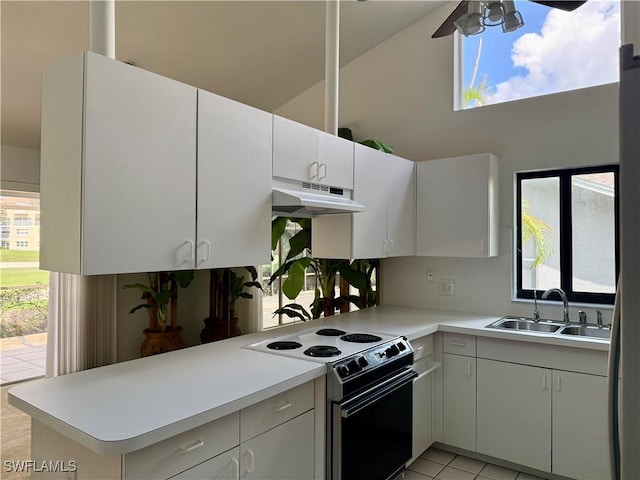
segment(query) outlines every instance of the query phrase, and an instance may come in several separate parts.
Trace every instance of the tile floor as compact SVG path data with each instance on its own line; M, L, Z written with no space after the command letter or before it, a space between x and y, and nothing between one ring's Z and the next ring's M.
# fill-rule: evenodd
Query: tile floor
M20 337L0 338L0 384L5 385L25 380L44 376L45 372L46 350L46 333L42 333Z
M441 450L432 447L426 451L407 468L404 475L404 480L429 480L433 479L440 480L544 480L531 475L484 462Z

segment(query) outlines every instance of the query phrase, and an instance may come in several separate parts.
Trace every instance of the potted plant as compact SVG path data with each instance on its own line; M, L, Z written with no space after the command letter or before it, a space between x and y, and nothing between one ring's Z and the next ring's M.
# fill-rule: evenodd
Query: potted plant
M205 326L200 334L201 342L206 343L241 335L241 331L238 324L239 320L236 308L237 302L240 298L252 299L253 295L246 289L255 288L262 290L262 286L257 280L257 270L252 266L240 267L250 274L250 281L243 275L239 275L234 269L228 268L211 270L210 303L209 316L204 320Z
M335 292L337 275L339 274L350 284L359 289L366 289L366 274L351 266L347 260L327 259L320 259L309 256L300 256L303 252L310 253L311 245L311 223L309 219L288 219L299 224L302 229L288 240L290 248L284 263L271 275L270 284L286 274L286 278L282 284L282 292L291 300L295 299L305 286L307 268L311 269L316 279L316 285L314 299L310 306L310 312L297 303L290 303L275 311L274 314L282 314L302 320L334 315L336 310L348 301L360 307L360 300L359 296L343 295L336 297ZM280 217L273 220L272 225L272 250L275 249L278 241L285 231L287 218Z
M182 327L178 326L177 308L178 304L178 289L187 287L194 278L194 270L166 272L158 272L148 273L148 285L139 283L123 285L124 289L136 288L143 292L141 298L144 302L132 308L128 314L132 314L141 309L148 309L149 326L143 331L145 339L141 346L141 356L147 356L183 348L185 344L181 336Z

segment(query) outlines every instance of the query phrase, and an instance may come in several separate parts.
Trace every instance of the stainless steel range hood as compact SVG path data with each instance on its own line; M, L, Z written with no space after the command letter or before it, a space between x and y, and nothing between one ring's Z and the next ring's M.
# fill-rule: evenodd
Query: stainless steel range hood
M274 184L272 192L272 213L283 216L310 217L326 214L337 214L363 212L365 208L363 205L351 199L351 191L307 182L281 182L281 185Z

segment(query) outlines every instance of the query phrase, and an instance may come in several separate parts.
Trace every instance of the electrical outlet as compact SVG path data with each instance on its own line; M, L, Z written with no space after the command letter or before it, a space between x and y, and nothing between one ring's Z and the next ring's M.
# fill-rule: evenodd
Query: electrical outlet
M455 296L455 281L452 279L439 279L439 294L442 296Z
M427 268L426 273L426 283L430 284L434 284L435 282L434 269L432 268Z

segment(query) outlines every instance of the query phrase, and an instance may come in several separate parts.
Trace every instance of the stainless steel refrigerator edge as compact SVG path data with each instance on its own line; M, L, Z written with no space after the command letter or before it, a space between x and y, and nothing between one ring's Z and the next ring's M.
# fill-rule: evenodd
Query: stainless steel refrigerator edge
M620 94L619 98L620 120L620 159L621 279L619 283L617 303L619 308L614 309L614 330L612 337L610 360L610 397L612 464L612 476L615 480L636 478L640 477L640 396L640 265L638 254L640 249L640 56L634 56L634 44L626 44L620 48ZM618 350L622 375L620 411L617 411L617 354Z

